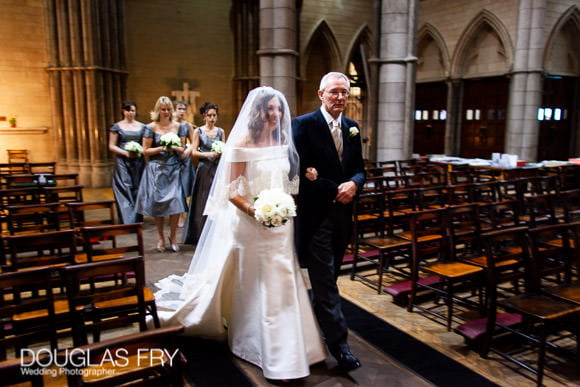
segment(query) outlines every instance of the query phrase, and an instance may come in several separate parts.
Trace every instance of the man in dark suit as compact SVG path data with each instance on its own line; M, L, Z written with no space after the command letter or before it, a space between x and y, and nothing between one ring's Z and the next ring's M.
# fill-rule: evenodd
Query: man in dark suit
M296 238L298 255L302 266L307 268L311 282L313 307L329 350L344 370L351 370L360 366L360 362L350 351L347 341L348 330L342 310L338 287L336 282L346 247L351 239L352 225L352 202L357 192L363 185L365 178L359 130L356 122L343 116L349 94L350 84L348 77L342 73L330 72L322 78L318 92L322 105L320 109L296 118L292 122L293 137L300 157L300 187L297 199L297 221Z

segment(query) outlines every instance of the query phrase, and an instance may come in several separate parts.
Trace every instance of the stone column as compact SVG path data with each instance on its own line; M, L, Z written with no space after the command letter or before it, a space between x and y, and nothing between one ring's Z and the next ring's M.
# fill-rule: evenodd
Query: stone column
M380 160L405 159L411 156L413 140L413 115L415 90L416 56L416 43L418 8L418 0L383 0L381 6L381 19L380 38L378 58L371 60L378 65L377 155L375 159Z
M296 47L296 0L260 0L260 15L259 19L260 29L260 47L258 54L260 61L260 84L274 87L283 93L286 97L290 108L294 115L296 111L297 96L296 85L296 65L298 54Z
M110 186L111 180L112 156L108 150L108 127L120 118L120 106L125 94L127 73L126 68L124 40L124 5L122 0L70 0L66 2L55 0L47 0L47 12L49 63L47 70L49 74L53 112L53 122L57 135L57 170L61 172L78 172L80 183L87 187L101 187Z
M542 95L542 60L544 45L544 22L546 10L546 0L520 0L518 15L517 36L513 69L510 86L505 153L517 154L520 159L531 161L535 160L537 153L539 126L537 119L537 110L541 103Z

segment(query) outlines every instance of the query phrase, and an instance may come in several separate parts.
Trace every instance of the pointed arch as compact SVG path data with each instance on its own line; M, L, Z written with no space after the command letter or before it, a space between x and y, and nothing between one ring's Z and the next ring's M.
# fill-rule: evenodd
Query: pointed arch
M513 64L513 56L514 48L508 30L498 17L488 10L484 9L469 23L459 40L452 59L451 74L451 78L467 78L503 75L509 71Z
M333 70L340 71L344 70L343 62L338 43L334 33L326 21L322 20L314 29L307 39L307 43L302 55L301 68L302 81L300 85L299 95L301 96L297 111L301 113L313 110L317 108L320 102L313 91L318 89L319 82L322 76L326 73Z
M546 41L543 60L543 67L548 75L572 76L576 76L580 75L580 56L578 53L580 49L580 45L577 38L580 33L580 12L577 5L571 5L561 16L555 24Z
M417 81L439 81L447 78L451 62L448 49L446 45L443 37L439 31L431 23L426 23L418 30L417 49L418 56L417 71Z

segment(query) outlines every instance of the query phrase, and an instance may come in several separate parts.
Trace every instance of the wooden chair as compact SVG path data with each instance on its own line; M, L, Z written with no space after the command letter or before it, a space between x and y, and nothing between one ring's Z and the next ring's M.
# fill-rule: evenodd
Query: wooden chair
M478 203L479 211L480 227L483 233L485 232L513 227L517 227L522 225L519 218L519 212L520 204L515 200L508 200L489 203Z
M527 232L526 228L511 229L494 231L482 235L488 262L486 294L488 307L485 332L481 352L482 357L487 357L490 351L536 374L536 384L541 387L543 379L546 349L556 344L548 345L548 335L558 333L564 330L577 333L580 322L580 305L573 304L542 293L540 284L539 271L535 270L533 261L528 253ZM500 298L498 291L498 284L501 280L498 271L497 261L514 260L516 255L524 258L515 260L523 263L523 268L525 272L525 293L504 298ZM535 367L517 356L523 346L517 346L513 351L501 349L499 343L507 332L537 347L537 363ZM498 309L507 311L521 316L523 323L511 326L502 324L497 317ZM577 342L577 349L580 344L580 336L576 334ZM509 244L511 248L505 248Z
M143 223L135 223L133 224L121 224L80 227L79 232L84 243L84 261L89 262L133 256L144 256L143 233Z
M480 239L481 233L481 229L479 215L479 205L474 203L468 203L461 205L453 205L446 207L447 214L446 215L449 252L452 260L458 260L481 255L481 243Z
M354 207L354 254L351 272L351 280L357 278L377 287L377 292L381 295L384 272L394 266L396 257L409 257L410 241L399 238L389 228L389 222L385 221L383 202L384 193L370 193L357 196ZM376 266L378 279L373 281L369 275L358 273L358 262L366 262Z
M17 271L40 267L60 267L74 264L76 251L74 229L65 230L7 236L5 240L7 244L8 271Z
M30 162L29 165L30 173L33 174L56 174L56 162Z
M518 216L521 222L528 225L528 227L533 228L546 224L554 224L558 223L558 219L556 215L555 207L555 203L557 200L557 195L556 195L550 193L538 194L531 196L523 197L523 207L526 210Z
M560 195L560 199L564 209L564 222L569 223L580 220L580 189L575 189L573 190L562 191Z
M9 163L23 163L27 164L29 162L28 157L28 150L24 149L7 149L8 164Z
M152 315L156 327L160 326L154 302L154 296L145 285L144 260L142 256L114 259L68 266L63 268L64 278L73 328L73 340L75 346L87 344L87 331L92 331L94 342L99 342L101 331L128 325L138 322L140 331L147 331L146 314ZM128 280L118 281L111 277L119 275Z
M580 268L580 250L573 247L578 245L580 222L570 224L566 223L544 226L529 230L531 250L535 271L540 283L542 292L562 300L580 305L580 280L574 277L574 269Z
M482 268L464 263L450 260L446 227L446 208L413 212L411 216L410 225L411 229L409 237L412 244L411 262L411 291L409 298L408 311L412 312L413 308L417 308L431 315L445 320L447 329L451 330L454 308L454 304L459 303L477 308L481 308L479 304L465 298L458 297L454 288L460 284L476 283L478 275L482 273ZM419 304L417 295L421 291L426 291L444 299L447 309L446 316L436 311L438 305L427 307ZM420 281L421 275L440 279L435 285Z
M32 344L42 343L48 341L52 350L58 350L56 317L53 293L53 270L45 267L18 272L0 273L0 360L6 360L6 348L13 348L15 352L14 357L20 357L20 349L25 348ZM34 312L40 312L40 316L35 316Z
M67 370L67 379L69 387L88 386L143 385L165 385L178 387L183 385L182 358L178 348L179 335L185 330L182 326L173 326L124 336L82 346L61 356L59 363L64 364ZM109 360L102 365L88 366L82 360L87 358L88 354L93 358L102 358L107 355ZM82 372L91 370L95 372Z
M60 186L50 187L42 187L40 192L41 194L41 199L45 202L57 202L62 203L79 202L83 201L83 185L74 185L76 186L58 187Z
M61 224L60 211L61 203L40 203L38 204L32 204L7 207L8 215L8 231L10 235L14 235L28 233L39 233L49 231L58 231L62 228L70 228L70 220L64 219L65 223Z
M37 361L30 366L22 367L22 361L29 365L34 359L30 357L26 357L22 359L20 358L0 361L0 377L3 385L27 385L28 382L31 387L43 387L44 383L42 371L43 367L39 366ZM26 371L22 372L24 368Z

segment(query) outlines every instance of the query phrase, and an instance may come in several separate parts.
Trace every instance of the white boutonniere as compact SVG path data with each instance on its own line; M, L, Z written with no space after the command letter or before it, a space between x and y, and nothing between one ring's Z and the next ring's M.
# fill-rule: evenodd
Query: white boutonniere
M349 128L349 136L352 137L353 137L359 134L359 129L357 127L353 126Z

